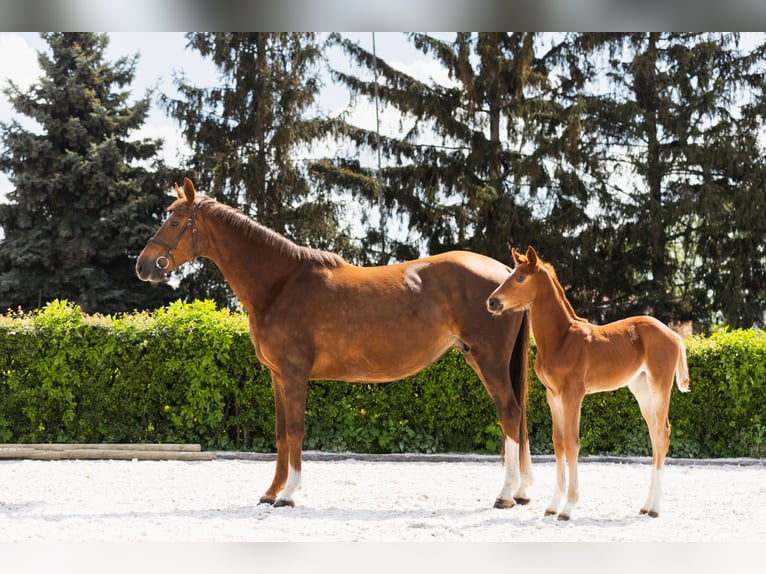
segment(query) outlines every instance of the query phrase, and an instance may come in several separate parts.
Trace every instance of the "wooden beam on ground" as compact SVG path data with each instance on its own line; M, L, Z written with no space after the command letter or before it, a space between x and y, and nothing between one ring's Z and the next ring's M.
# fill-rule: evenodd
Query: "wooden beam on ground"
M0 459L59 460L97 460L101 459L110 460L161 460L204 461L215 460L215 452L202 452L200 445L190 444L52 444L36 443L34 444L0 444Z

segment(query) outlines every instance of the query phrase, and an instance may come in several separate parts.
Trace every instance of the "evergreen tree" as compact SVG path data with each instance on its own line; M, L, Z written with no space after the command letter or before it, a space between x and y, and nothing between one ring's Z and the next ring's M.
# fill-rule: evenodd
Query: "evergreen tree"
M470 249L507 261L506 243L521 245L540 241L547 229L561 239L563 229L585 211L568 196L582 197L583 192L574 167L573 147L566 145L572 128L571 109L578 101L568 102L556 95L566 88L550 79L550 64L555 61L540 51L541 35L534 33L457 33L453 42L420 33L407 35L414 46L439 61L449 73L451 84L424 83L397 70L354 43L338 35L332 37L362 68L378 70L380 82L365 80L354 74L334 71L334 77L348 86L356 94L375 97L399 110L414 126L400 138L378 138L364 130L348 130L348 134L358 145L379 149L388 161L379 174L382 188L378 190L377 171L342 162L326 168L324 175L374 205L383 194L386 211L404 219L411 233L406 246L390 242L388 248L395 259L451 249ZM433 134L441 141L424 143L417 138L424 134ZM566 180L568 187L565 194L560 193L559 184Z
M699 206L697 217L694 221L693 252L698 263L693 270L693 305L699 310L703 326L709 322L722 323L735 328L749 328L754 325L766 326L766 208L766 166L762 136L766 110L766 42L751 51L744 52L738 62L743 88L737 92L739 114L733 114L730 121L720 125L717 131L718 144L705 155L702 166L704 176L695 191Z
M239 208L262 224L302 244L347 253L351 252L347 236L340 231L340 206L320 188L312 188L308 167L296 159L299 152L313 141L323 137L336 128L334 121L306 117L320 89L319 73L322 55L313 33L192 33L187 36L189 46L213 61L220 73L221 84L214 87L191 86L182 76L176 82L182 99L164 98L166 108L182 127L185 138L194 151L188 165L191 175L206 193ZM215 266L206 261L201 263L204 269L184 278L180 288L191 294L214 298L220 305L231 305L233 296Z
M16 120L0 126L0 137L5 147L0 154L0 169L8 174L14 188L9 195L10 203L0 205L0 222L5 236L0 247L0 308L31 308L56 298L76 302L87 312L113 313L158 306L168 301L173 292L166 286L152 288L134 278L135 257L154 231L165 200L157 190L162 188L156 174L141 165L155 157L161 144L154 140L129 140L129 135L144 123L149 107L149 96L129 105L129 91L123 90L134 78L135 58L122 58L112 64L103 59L109 36L86 33L54 33L42 35L51 51L37 56L44 75L25 93L12 83L4 89L16 111L37 121L40 131L24 130Z
M712 263L703 246L730 226L731 218L722 217L715 206L727 203L742 183L743 145L754 151L754 139L747 143L737 126L738 103L734 100L744 80L745 60L736 48L737 34L657 33L580 34L573 41L580 58L604 63L588 87L582 120L602 140L601 169L595 176L596 186L610 191L599 196L598 217L609 223L596 238L589 266L604 270L602 281L585 282L597 288L579 295L592 306L601 321L647 312L666 322L693 319L707 326L715 309L704 267Z
M413 127L399 137L380 137L366 130L348 128L346 134L362 148L376 150L388 160L380 172L354 159L328 161L316 168L326 180L366 200L370 210L382 204L382 219L394 214L412 231L404 244L398 244L373 231L365 243L380 250L377 262L417 255L421 244L429 254L452 248L472 249L506 260L504 245L510 239L517 247L532 243L557 264L558 274L579 312L598 323L646 312L668 322L692 319L704 330L716 319L745 327L763 321L764 282L763 209L742 209L763 204L764 155L758 136L763 124L763 47L749 55L738 50L738 34L684 33L616 33L548 35L492 33L459 33L451 43L423 34L409 34L412 43L444 64L454 82L448 86L417 81L339 35L332 36L363 70L376 70L379 81L335 70L333 75L355 93L393 105ZM759 94L743 107L743 86ZM423 133L435 133L440 143L425 143L418 138Z

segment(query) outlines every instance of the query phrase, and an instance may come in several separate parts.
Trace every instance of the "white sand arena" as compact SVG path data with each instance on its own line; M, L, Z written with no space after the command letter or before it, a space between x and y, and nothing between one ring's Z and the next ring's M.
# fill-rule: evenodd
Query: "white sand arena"
M303 465L303 489L296 494L296 508L274 508L257 502L270 483L275 465L272 461L219 459L210 462L77 460L48 461L8 460L0 462L0 542L268 541L420 542L425 541L518 542L766 542L766 464L667 464L664 474L664 504L659 519L638 515L648 490L651 469L647 462L583 462L580 466L580 500L569 523L542 516L554 486L554 468L550 460L534 460L535 483L529 490L531 504L501 511L491 507L503 480L503 470L496 456L460 462L426 462L416 456L405 462L366 460L312 460L309 454Z

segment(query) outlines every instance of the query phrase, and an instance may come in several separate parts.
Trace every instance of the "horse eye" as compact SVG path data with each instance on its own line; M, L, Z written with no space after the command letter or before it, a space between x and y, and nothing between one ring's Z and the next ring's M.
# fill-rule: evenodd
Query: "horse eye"
M525 279L525 275L521 274L517 274L516 277L516 281L520 283L524 281Z
M176 220L172 220L170 223L171 227L175 228L179 226L179 222Z

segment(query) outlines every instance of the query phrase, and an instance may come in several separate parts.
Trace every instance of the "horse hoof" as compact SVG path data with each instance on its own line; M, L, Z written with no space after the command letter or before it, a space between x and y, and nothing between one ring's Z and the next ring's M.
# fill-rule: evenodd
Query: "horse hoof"
M564 513L560 513L557 518L558 521L568 521L570 520L570 516L569 515Z
M521 505L526 505L530 503L531 499L532 498L524 497L514 497L514 501L518 504Z
M294 501L285 499L277 499L274 503L274 507L291 507L291 508L295 506Z
M643 508L639 511L641 515L647 515L653 518L657 518L660 514L658 512L653 510L648 510Z
M555 515L558 513L554 510L548 509L546 509L544 515L545 517Z
M516 503L512 500L507 500L499 498L497 498L494 504L494 508L502 509L514 507Z
M274 505L275 503L275 498L273 497L268 496L264 495L259 500L259 504L263 504Z

